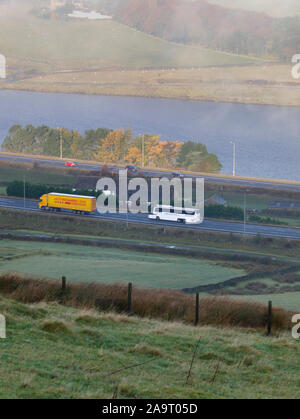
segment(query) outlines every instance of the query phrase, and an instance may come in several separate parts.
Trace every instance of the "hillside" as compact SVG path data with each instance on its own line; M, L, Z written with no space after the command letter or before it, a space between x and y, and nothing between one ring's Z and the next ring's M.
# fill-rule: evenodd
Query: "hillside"
M56 70L74 69L78 70L109 69L129 69L175 67L196 67L216 65L235 65L252 63L253 60L225 53L171 43L166 41L135 30L114 21L68 21L39 19L29 15L11 17L7 20L5 16L0 17L0 52L7 56L8 66L23 70L29 70L33 76L36 72L52 72Z
M180 9L176 9L179 17L174 20L172 5L192 5L182 0L163 0L158 3L159 9L150 9L145 19L145 0L139 0L135 5L134 0L118 0L111 2L104 0L94 0L95 4L102 4L115 14L115 21L75 21L60 19L55 20L38 18L27 8L30 3L14 0L15 8L0 5L0 52L7 57L7 80L0 80L0 89L12 89L33 91L174 98L212 101L299 106L298 80L291 80L291 56L299 49L298 20L288 22L289 28L287 32L285 22L279 21L280 32L274 42L268 30L273 26L272 18L264 14L253 14L243 11L238 12L197 1L196 7L208 6L203 12L203 21L198 22L198 14L187 8L185 13ZM288 63L274 66L274 60L279 56ZM133 19L137 19L141 30L134 27ZM243 19L237 27L235 19L241 15ZM290 33L290 40L286 41L284 33ZM149 28L142 27L145 23L150 24ZM266 49L263 39L268 39ZM244 28L251 33L243 32ZM132 14L127 13L132 8ZM257 58L260 53L263 57Z
M1 352L0 398L113 398L160 398L300 398L299 386L298 363L300 352L299 341L294 340L286 332L269 339L259 332L238 329L186 326L180 323L164 322L124 316L111 313L99 313L92 311L82 311L54 304L43 303L27 305L0 297L0 310L7 318L7 338L0 340ZM200 335L201 339L188 384L186 380L191 360ZM140 363L145 363L135 368L123 369Z
M275 19L265 13L261 13L252 11L230 8L212 4L204 0L164 0L160 1L146 0L133 0L119 9L116 17L120 22L164 39L187 44L197 44L218 50L222 50L240 54L253 55L265 57L270 56L290 61L292 55L296 53L299 43L299 19Z
M227 7L237 8L245 10L261 12L267 13L271 16L276 17L282 17L300 15L300 5L298 0L284 0L286 1L278 0L209 0L209 3Z

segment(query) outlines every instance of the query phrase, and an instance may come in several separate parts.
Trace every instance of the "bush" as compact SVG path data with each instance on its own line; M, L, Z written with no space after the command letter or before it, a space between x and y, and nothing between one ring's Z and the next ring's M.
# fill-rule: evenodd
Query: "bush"
M205 216L209 218L221 218L228 219L239 220L239 221L244 219L244 214L243 210L239 207L230 206L226 206L215 204L210 204L206 206L205 207Z
M278 219L267 217L261 217L257 215L250 215L249 217L249 221L257 223L270 224L280 225L284 225L289 224Z
M89 283L68 283L67 292L62 293L60 281L31 278L25 278L18 275L0 275L0 294L14 299L23 303L36 303L42 301L56 301L75 308L92 309L96 308L100 311L113 310L121 312L125 312L127 308L127 287L119 284L112 285ZM142 317L155 318L172 321L182 320L188 323L194 323L195 307L195 297L182 292L169 290L150 290L134 288L132 296L132 312L136 315ZM199 323L208 325L231 326L258 328L265 328L267 323L267 307L261 304L232 300L228 298L204 297L200 299ZM273 309L273 329L288 329L291 325L291 314L283 309ZM56 325L50 325L50 329L56 329Z
M38 199L44 194L54 192L68 194L74 194L72 188L68 187L49 186L40 184L32 184L26 181L25 188L25 192L26 198L33 199ZM15 197L24 197L24 183L21 181L13 181L8 185L7 190L7 195ZM77 195L96 196L96 197L101 193L99 192L84 190L77 190L76 193Z

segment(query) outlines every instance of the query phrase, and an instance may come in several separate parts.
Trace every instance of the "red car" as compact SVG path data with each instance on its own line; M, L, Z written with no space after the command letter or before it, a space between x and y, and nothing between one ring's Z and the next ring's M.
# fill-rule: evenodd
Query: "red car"
M65 164L65 166L70 167L74 167L77 165L73 162L66 161Z

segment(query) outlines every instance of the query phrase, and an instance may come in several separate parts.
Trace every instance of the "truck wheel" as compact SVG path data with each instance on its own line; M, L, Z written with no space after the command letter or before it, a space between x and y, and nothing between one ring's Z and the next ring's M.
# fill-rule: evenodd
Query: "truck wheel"
M156 218L157 221L160 221L160 217L158 215Z

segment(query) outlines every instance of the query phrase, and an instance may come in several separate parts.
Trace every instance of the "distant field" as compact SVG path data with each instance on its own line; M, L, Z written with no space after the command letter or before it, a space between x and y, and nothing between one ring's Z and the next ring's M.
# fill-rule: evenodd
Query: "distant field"
M80 245L19 241L15 241L3 239L0 243L0 274L15 272L25 276L56 279L66 276L69 282L95 282L112 284L116 283L125 284L131 281L136 288L155 289L159 288L176 289L191 288L204 285L211 285L245 275L249 270L258 269L262 270L271 269L269 277L246 280L232 287L224 287L223 289L230 297L264 303L272 300L275 306L282 307L289 310L300 310L300 292L297 292L298 277L295 273L278 276L275 268L254 265L230 261L224 262L176 256L114 248L103 248ZM256 291L259 295L253 295ZM220 290L216 290L217 295ZM207 295L205 291L202 295Z
M26 15L22 17L13 17L0 19L0 51L8 57L8 65L10 58L18 60L21 67L47 71L71 69L80 69L133 68L186 67L220 65L236 65L254 63L255 59L199 48L172 43L156 38L113 21L61 21L37 19L30 15Z
M258 194L247 192L245 198L246 207L248 210L253 209L260 211L267 210L271 202L276 200L289 202L292 201L300 201L298 196L298 200L292 196L289 200L287 197L282 197L279 192L276 194L269 195L265 194ZM221 195L226 201L228 205L244 208L244 194L242 191L238 192L227 192L226 190L221 192L219 186L206 190L205 198L207 199L215 194ZM275 213L270 217L285 223L292 226L300 226L300 216L294 216L294 218L288 217L279 216Z
M9 183L16 180L23 181L25 176L26 182L53 185L74 185L76 178L76 176L69 174L64 173L64 171L55 169L51 170L48 170L44 168L22 167L22 165L13 165L3 164L1 161L0 166L0 185ZM0 192L2 193L4 192L3 187L1 187Z
M69 21L41 20L25 13L20 17L0 18L0 51L7 56L8 70L8 78L4 81L0 81L0 88L50 92L80 93L91 94L175 98L242 103L300 106L298 87L300 83L291 78L291 65L278 65L272 62L252 57L238 55L192 46L172 43L128 27L114 21Z
M8 78L4 81L0 81L0 89L16 89L34 91L153 97L174 98L242 103L280 105L285 106L300 106L298 87L300 82L291 78L291 65L278 65L271 61L206 49L198 46L191 46L169 42L126 26L114 21L69 21L37 19L27 12L20 16L0 17L0 52L7 56L8 70Z
M220 5L226 7L238 8L248 10L260 12L264 12L272 16L277 17L281 17L299 15L300 13L300 7L299 0L242 0L209 0L209 3Z
M3 240L0 243L0 273L17 272L22 274L50 278L58 278L64 275L71 281L92 281L106 283L125 283L132 282L135 286L147 288L172 288L177 289L215 283L245 274L243 270L220 266L213 262L183 257L179 257L113 249L98 248L60 244L31 242L15 242ZM9 256L10 260L4 259Z
M273 294L251 295L238 296L234 295L230 295L230 298L240 299L262 303L267 304L271 300L274 306L278 307L282 307L289 310L295 311L299 313L300 311L300 291L298 292L283 293Z
M91 94L173 98L179 98L191 100L207 100L219 102L266 104L288 106L300 106L300 99L299 90L300 82L291 78L291 65L264 64L256 60L255 65L221 67L216 65L208 68L197 68L196 64L192 69L155 69L129 70L113 69L109 71L101 70L90 71L86 69L82 71L51 72L46 74L29 74L27 78L22 78L14 82L8 81L1 85L6 88L50 92L80 93Z

